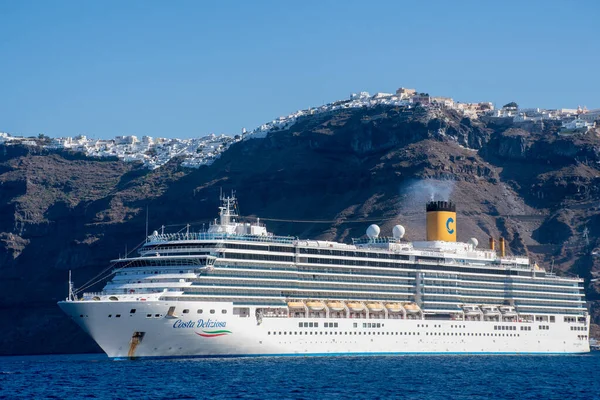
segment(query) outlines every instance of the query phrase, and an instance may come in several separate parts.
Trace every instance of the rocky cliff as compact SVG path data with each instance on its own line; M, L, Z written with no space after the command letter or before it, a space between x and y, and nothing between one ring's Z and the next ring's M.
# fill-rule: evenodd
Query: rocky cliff
M325 223L267 221L270 230L278 234L346 241L363 235L367 219L380 220L383 233L399 222L406 226L408 240L424 238L424 202L432 196L449 197L459 203L458 240L476 237L484 244L490 235L507 237L510 251L527 255L562 274L583 275L595 321L600 322L599 289L589 281L600 268L600 257L591 256L592 250L600 246L600 138L596 132L566 138L557 134L557 126L518 125L464 118L453 112L381 106L377 108L345 110L301 118L289 129L270 133L263 139L249 139L233 145L212 165L195 170L181 168L176 160L155 171L114 160L90 159L76 155L22 146L0 146L0 305L9 321L0 339L0 354L97 351L97 347L58 309L55 302L67 296L67 270L72 270L76 286L88 281L109 265L109 260L134 248L144 239L146 211L151 231L167 224L166 230L176 231L189 222L196 231L215 217L219 191L236 189L243 215L280 220L317 220ZM102 282L89 288L101 290Z

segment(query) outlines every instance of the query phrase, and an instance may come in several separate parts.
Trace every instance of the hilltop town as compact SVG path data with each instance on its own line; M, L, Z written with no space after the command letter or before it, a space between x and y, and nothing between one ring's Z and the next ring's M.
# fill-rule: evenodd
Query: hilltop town
M81 135L70 137L49 138L42 135L36 138L15 136L0 132L0 144L11 145L41 146L48 149L65 150L82 153L90 157L115 157L126 162L141 162L146 168L156 169L177 157L182 158L182 167L195 168L213 163L231 144L248 139L263 138L270 132L285 130L294 124L301 118L312 115L332 112L337 110L383 106L403 107L407 109L422 107L433 111L443 109L453 110L470 119L486 118L507 120L515 124L526 123L540 123L543 127L544 121L558 121L562 125L559 134L564 135L586 134L600 122L600 108L590 110L586 108L566 109L519 108L514 101L496 109L492 102L462 103L449 97L431 96L427 93L420 93L416 89L400 88L394 93L377 93L371 96L367 91L349 95L349 99L336 101L321 106L297 111L286 116L282 116L262 125L251 131L243 129L241 133L233 136L212 134L199 138L185 139L154 138L147 136L118 136L113 139L94 139Z
M2 134L0 158L0 279L7 284L0 305L15 322L0 339L0 355L72 351L89 352L95 349L55 304L65 294L67 272L72 269L78 283L95 277L113 259L133 248L150 232L165 225L168 234L184 229L199 232L214 218L220 192L234 189L242 202L241 215L254 222L258 216L277 234L349 243L364 234L367 220L380 224L382 232L391 232L398 222L406 228L407 240L416 241L426 238L424 204L430 197L455 200L459 207L459 241L475 237L483 243L490 237L504 237L509 255L523 255L554 272L584 276L592 320L600 323L600 284L596 281L600 268L600 144L595 110L523 110L514 104L464 103L401 89L393 94L356 94L341 101L301 111L232 137L225 135L183 140L123 136L102 142L85 138L18 138ZM575 124L584 124L589 128L568 129ZM181 163L204 166L200 168L181 167ZM22 304L32 305L24 315ZM589 336L600 337L598 329Z

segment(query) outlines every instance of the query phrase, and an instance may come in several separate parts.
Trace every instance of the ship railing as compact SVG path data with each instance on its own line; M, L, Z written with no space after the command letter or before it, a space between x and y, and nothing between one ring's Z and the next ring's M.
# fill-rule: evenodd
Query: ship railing
M82 296L82 299L87 300L91 299L95 297L99 297L108 296L108 293L104 291L100 291L102 292L84 292Z
M264 312L262 315L262 317L267 318L288 318L288 314L284 312L277 313L275 312Z
M375 238L356 238L358 239L353 238L352 241L354 245L369 244L401 243L400 242L400 240L392 237L379 237Z
M197 253L200 251L204 251L207 249L204 247L200 247L197 245L190 244L183 246L183 245L176 248L147 248L143 247L137 251L141 254L145 254L149 253L153 255L157 252L182 253L184 254L187 253L193 253L191 252ZM213 246L217 248L217 245ZM202 253L197 255L203 255Z
M173 241L182 241L191 240L195 241L202 240L237 240L254 242L281 243L291 244L298 238L291 236L282 236L268 235L264 236L256 235L234 234L228 233L214 233L203 232L199 233L171 233L152 235L147 237L146 243L157 243Z

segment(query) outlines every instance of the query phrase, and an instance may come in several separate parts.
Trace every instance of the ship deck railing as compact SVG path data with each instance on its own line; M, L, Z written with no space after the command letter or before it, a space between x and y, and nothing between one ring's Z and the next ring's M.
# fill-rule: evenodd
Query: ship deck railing
M376 244L398 243L402 243L399 239L391 237L378 237L376 238L353 238L352 241L354 245Z
M100 291L102 292L84 292L82 296L84 298L92 297L96 296L100 297L101 296L106 296L110 294L104 291Z
M170 233L153 235L148 237L146 241L147 244L156 243L156 244L174 241L193 241L216 240L235 240L255 242L278 243L293 244L298 238L291 236L259 235L233 234L229 233L212 233L204 232L196 233Z

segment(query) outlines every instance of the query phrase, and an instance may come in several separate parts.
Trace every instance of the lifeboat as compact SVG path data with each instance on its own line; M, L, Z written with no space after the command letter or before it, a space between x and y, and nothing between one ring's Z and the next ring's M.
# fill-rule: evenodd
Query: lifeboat
M303 308L304 308L304 304L303 302L295 301L291 301L287 303L288 307L292 309Z
M418 313L422 310L420 308L417 304L412 303L404 305L405 310L409 313Z
M327 305L330 310L335 311L344 311L345 309L344 303L340 302L328 302Z
M518 315L515 309L515 307L511 306L500 306L499 309L503 316L507 317L511 317L516 316Z
M347 305L351 311L358 312L363 311L365 307L364 306L363 304L359 303L347 303Z
M400 304L396 303L388 303L387 305L386 303L386 308L387 308L389 312L395 313L400 312L402 311L402 307Z
M470 316L480 315L480 310L478 306L470 305L463 305L462 308L465 315Z
M319 301L310 301L312 302L307 302L306 304L311 311L320 311L324 309L325 308L325 304L323 302Z
M367 306L370 312L382 312L384 309L383 305L380 303L368 303Z
M499 316L500 314L500 312L496 306L493 306L485 305L480 307L484 315L485 316L490 317Z

